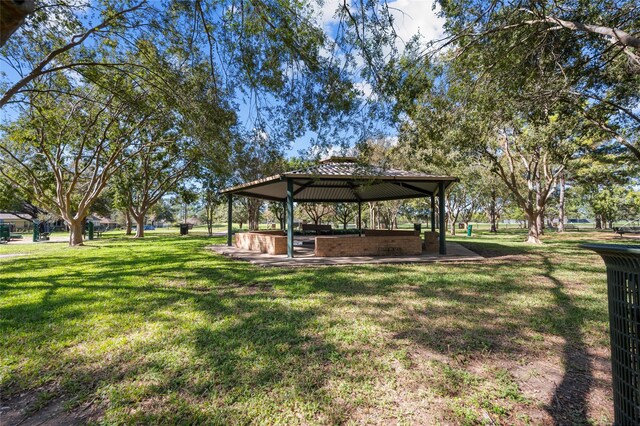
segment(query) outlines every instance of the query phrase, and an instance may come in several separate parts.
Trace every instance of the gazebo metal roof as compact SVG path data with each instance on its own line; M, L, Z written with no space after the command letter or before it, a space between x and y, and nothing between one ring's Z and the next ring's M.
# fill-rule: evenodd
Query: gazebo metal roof
M365 202L417 198L437 195L442 182L444 189L459 180L455 177L430 175L425 173L392 169L358 163L354 157L334 157L309 167L283 173L225 189L223 193L276 201L287 201L287 181L292 181L295 202Z

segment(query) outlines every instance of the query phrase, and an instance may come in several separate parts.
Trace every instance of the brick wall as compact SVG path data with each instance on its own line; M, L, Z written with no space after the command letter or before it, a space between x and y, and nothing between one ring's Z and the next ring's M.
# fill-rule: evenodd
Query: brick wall
M285 254L287 253L287 238L284 231L261 231L257 232L236 233L234 237L234 243L235 247L247 250L257 251L274 255Z
M350 238L332 237L315 237L315 256L320 257L361 256L389 256L420 255L422 252L422 242L420 236L406 235L401 236L371 236Z
M369 236L413 236L411 235L419 236L420 234L419 232L411 230L395 230L373 229L364 229L364 235Z
M427 253L439 253L439 232L430 232L428 231L424 233L425 251Z

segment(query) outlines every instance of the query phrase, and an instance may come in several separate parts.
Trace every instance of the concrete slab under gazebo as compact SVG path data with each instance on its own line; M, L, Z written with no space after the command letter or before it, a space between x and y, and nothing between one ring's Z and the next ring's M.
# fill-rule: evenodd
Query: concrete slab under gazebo
M284 235L278 237L277 232L255 234L249 244L252 250L277 245L281 248L286 241L286 251L289 258L294 257L294 203L316 202L331 203L358 203L357 223L360 237L362 233L361 207L363 202L368 202L420 198L429 198L431 205L431 231L436 232L435 200L438 196L439 214L439 230L445 230L445 199L446 189L459 179L451 176L437 176L424 173L385 168L358 163L354 157L333 157L318 164L306 168L287 172L228 188L222 191L228 198L228 246L232 246L232 213L234 196L251 197L270 201L281 202L285 205L286 219L286 240ZM391 252L409 241L403 241L400 234L379 234L376 238L388 245ZM445 232L439 232L438 250L441 255L448 253ZM349 241L354 250L370 250L363 240ZM328 247L337 242L316 238L316 255L318 251L318 243Z

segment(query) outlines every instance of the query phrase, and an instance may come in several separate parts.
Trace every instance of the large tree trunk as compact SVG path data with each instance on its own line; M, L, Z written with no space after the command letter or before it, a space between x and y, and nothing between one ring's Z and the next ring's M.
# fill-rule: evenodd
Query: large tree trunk
M560 182L559 203L558 207L559 213L559 222L557 230L559 232L564 232L565 208L565 191L566 181L564 173L560 176Z
M144 230L145 214L141 214L138 216L134 217L136 222L136 227L137 225L136 231L135 238L143 238L144 236Z
M69 221L70 236L69 243L70 246L79 246L83 245L83 221L81 220L73 221Z
M602 229L602 224L601 217L600 215L596 215L596 218L595 229Z
M259 230L260 213L260 209L262 205L262 201L255 199L248 199L247 204L248 222L249 230Z
M528 237L526 241L527 243L538 244L542 243L540 239L541 233L539 226L541 215L541 213L527 212L527 220L529 227Z
M539 213L536 217L536 225L539 235L542 235L544 232L544 215L543 213Z
M130 214L127 210L127 212L125 212L125 220L126 230L125 235L130 236L132 233L132 219Z

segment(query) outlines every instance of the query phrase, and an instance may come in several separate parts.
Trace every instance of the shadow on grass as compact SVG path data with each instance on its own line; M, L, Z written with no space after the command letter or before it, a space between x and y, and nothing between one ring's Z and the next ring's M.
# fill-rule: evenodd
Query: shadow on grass
M568 294L565 282L557 278L558 268L570 267L540 249L479 242L464 244L473 250L527 256L529 272L522 272L509 261L463 265L326 267L321 269L262 269L211 254L202 248L212 241L206 238L153 237L154 244L113 238L99 244L100 250L69 251L57 257L37 257L4 263L0 289L2 297L16 297L14 302L0 305L0 327L10 345L9 374L0 384L0 394L11 395L47 383L59 383L58 395L74 395L80 400L99 391L107 395L114 412L109 420L126 422L171 421L187 422L268 419L280 408L300 411L304 422L338 423L347 419L352 408L333 395L327 383L340 372L342 359L351 357L347 343L327 335L327 317L347 322L365 319L383 328L394 338L384 348L392 349L405 339L434 352L482 360L489 353L513 358L538 356L525 342L531 342L530 332L556 335L564 340L561 352L565 373L546 409L556 424L587 423L586 397L592 384L591 364L582 330L585 321L603 321L602 307L584 307L580 295ZM75 348L100 340L113 339L103 358ZM526 292L546 300L523 309ZM28 354L32 367L20 367L20 354ZM566 256L579 257L574 248L559 246ZM362 318L339 316L355 307ZM145 410L124 410L145 400ZM98 335L86 325L105 328ZM599 269L581 265L585 274Z

